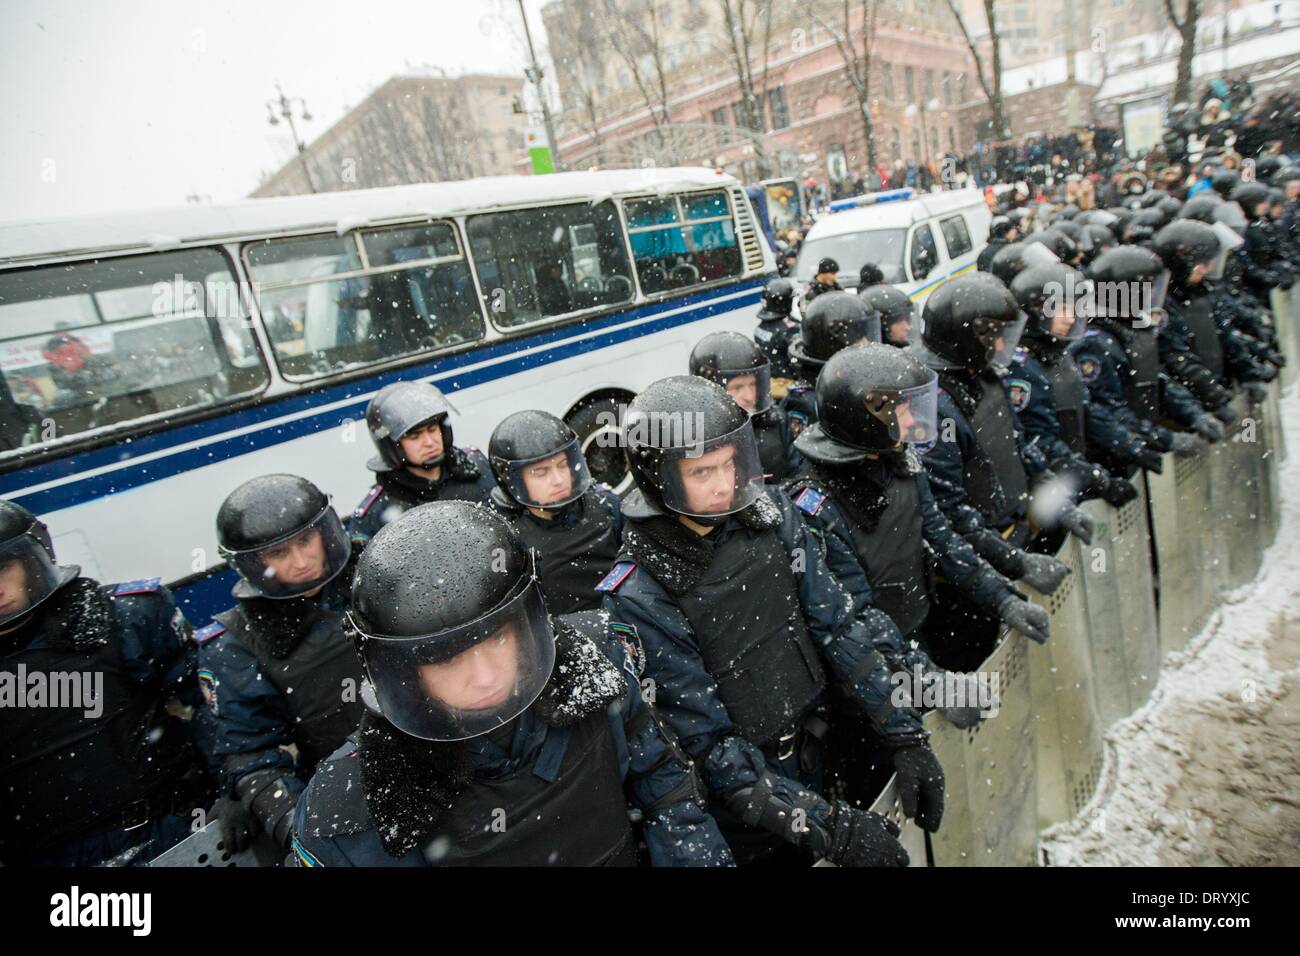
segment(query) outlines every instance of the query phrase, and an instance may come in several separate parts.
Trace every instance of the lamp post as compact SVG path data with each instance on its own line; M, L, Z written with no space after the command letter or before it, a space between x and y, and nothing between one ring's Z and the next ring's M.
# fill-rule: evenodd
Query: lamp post
M278 98L266 101L269 125L278 125L282 116L288 123L309 190L313 193L317 192L305 155L306 143L299 138L294 120L293 105L298 103L303 121L310 121L312 117L303 98L299 97L287 98L278 82L276 86ZM279 116L275 115L278 106Z
M557 142L555 137L552 118L542 84L544 72L537 60L524 6L523 0L518 0L519 7L529 54L530 64L525 70L525 78L534 85L542 115L550 161L553 168L558 168Z

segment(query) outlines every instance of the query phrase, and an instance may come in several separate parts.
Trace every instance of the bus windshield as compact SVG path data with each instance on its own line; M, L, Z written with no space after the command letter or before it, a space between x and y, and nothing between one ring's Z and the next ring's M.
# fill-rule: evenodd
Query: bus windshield
M903 253L905 245L905 229L888 229L845 234L809 239L801 247L795 271L796 279L803 283L809 282L815 277L818 261L828 257L834 259L839 267L840 285L847 287L857 287L860 268L869 262L877 265L884 274L886 283L893 284L907 281L903 266Z

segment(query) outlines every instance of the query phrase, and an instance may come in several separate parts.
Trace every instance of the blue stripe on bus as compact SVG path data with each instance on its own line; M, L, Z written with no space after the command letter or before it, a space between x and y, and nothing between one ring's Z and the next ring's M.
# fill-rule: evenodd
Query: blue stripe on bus
M482 361L494 354L508 354L551 341L562 341L553 348L457 375L451 374L434 380L445 392L454 392L588 352L700 320L716 313L758 304L758 294L721 301L715 291L704 306L636 326L619 328L580 341L562 342L585 332L682 306L682 299L511 343L413 367L201 422L169 432L164 448L226 432L262 420L371 391L391 381L416 377ZM365 402L359 401L339 408L109 472L12 499L38 514L67 508L324 430L363 416ZM15 472L0 479L0 493L76 473L161 449L147 446L154 435L132 441L130 449L114 448L101 449L58 462ZM757 288L761 280L731 287L728 291ZM701 301L703 295L686 301Z

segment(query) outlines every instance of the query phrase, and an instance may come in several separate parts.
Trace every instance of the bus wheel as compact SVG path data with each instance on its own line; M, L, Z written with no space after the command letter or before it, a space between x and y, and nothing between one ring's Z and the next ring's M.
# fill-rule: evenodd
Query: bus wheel
M618 444L620 412L623 404L613 398L606 397L583 403L567 416L566 421L578 436L590 471L594 479L607 485L621 496L630 490L633 484L624 451Z

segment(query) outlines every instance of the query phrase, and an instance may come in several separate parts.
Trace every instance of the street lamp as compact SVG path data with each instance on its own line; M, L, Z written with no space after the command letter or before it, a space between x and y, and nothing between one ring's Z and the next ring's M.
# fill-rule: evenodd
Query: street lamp
M303 98L299 97L287 98L278 82L276 86L278 98L266 101L269 125L278 126L281 116L288 122L305 178L311 193L317 192L305 155L306 143L299 138L294 121L293 108L294 103L299 105L302 121L309 121L313 118ZM279 116L275 115L278 106Z

